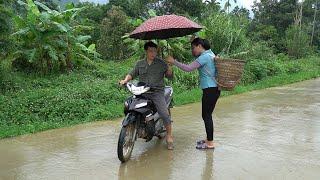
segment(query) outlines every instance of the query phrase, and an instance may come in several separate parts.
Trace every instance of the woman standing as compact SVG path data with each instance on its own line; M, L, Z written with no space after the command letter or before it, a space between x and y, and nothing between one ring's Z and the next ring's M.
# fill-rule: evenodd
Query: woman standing
M199 38L195 38L191 43L193 56L198 57L191 64L187 65L179 62L170 56L166 58L167 62L175 65L179 68L186 72L190 72L198 69L200 77L200 86L203 92L202 99L202 117L204 121L206 131L207 139L205 140L201 140L197 141L196 149L214 149L215 145L213 140L214 128L212 117L212 114L215 107L217 101L220 95L220 90L219 90L215 80L216 68L213 60L216 55L211 51L209 42L207 40Z

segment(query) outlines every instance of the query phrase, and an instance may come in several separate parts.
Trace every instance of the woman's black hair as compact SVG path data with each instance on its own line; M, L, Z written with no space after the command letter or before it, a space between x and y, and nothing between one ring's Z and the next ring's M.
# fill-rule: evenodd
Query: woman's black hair
M155 42L150 41L148 42L146 42L144 46L144 49L147 50L148 50L149 47L152 47L157 48L157 44L153 43Z
M206 50L209 50L211 47L209 41L205 39L199 38L195 38L191 43L191 45L197 46L200 45Z

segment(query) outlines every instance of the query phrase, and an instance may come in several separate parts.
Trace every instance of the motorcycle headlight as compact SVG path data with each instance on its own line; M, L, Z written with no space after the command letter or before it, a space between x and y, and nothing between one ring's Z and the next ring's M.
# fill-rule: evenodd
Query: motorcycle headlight
M129 107L129 105L127 101L125 101L124 104L125 109L128 109Z

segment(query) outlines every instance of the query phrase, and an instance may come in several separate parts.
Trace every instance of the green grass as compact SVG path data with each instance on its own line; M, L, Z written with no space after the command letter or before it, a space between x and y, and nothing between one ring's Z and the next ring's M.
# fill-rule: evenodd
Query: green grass
M42 77L36 74L27 74L5 70L0 71L2 75L0 79L0 138L11 137L24 134L33 133L50 129L72 126L76 124L102 120L108 120L123 116L122 115L123 102L129 94L123 89L118 89L117 84L118 80L124 76L131 68L135 61L130 60L121 63L113 62L102 62L84 66L83 68L67 74L53 74ZM255 81L237 86L235 90L230 92L223 92L222 96L237 94L260 89L288 84L318 77L320 77L320 61L318 57L310 57L310 58L280 63L279 68L281 73L277 73L273 76L267 71L267 76L258 80L256 75L260 73L251 73L255 71L246 72L246 79ZM173 86L175 91L174 98L176 106L200 101L202 92L198 87L198 77L197 73L185 73L176 69L175 72L176 77L174 82L169 84ZM296 64L299 64L298 69Z
M317 71L300 72L293 74L289 74L291 75L285 74L279 75L272 77L268 77L256 83L247 85L240 85L236 87L233 91L222 91L221 97L222 97L239 94L251 91L280 86L302 81L316 78L320 77L320 69ZM175 101L176 105L183 105L185 104L199 102L201 99L202 93L200 89L192 89L192 90L181 93L177 95L175 95Z

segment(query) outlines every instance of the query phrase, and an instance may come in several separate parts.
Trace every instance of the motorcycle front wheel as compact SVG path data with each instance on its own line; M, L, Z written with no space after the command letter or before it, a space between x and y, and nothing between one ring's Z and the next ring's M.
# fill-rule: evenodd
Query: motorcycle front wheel
M135 123L131 123L126 126L127 127L122 127L119 137L118 142L118 146L117 151L119 160L123 163L129 160L131 156L135 141L137 132L137 128Z

